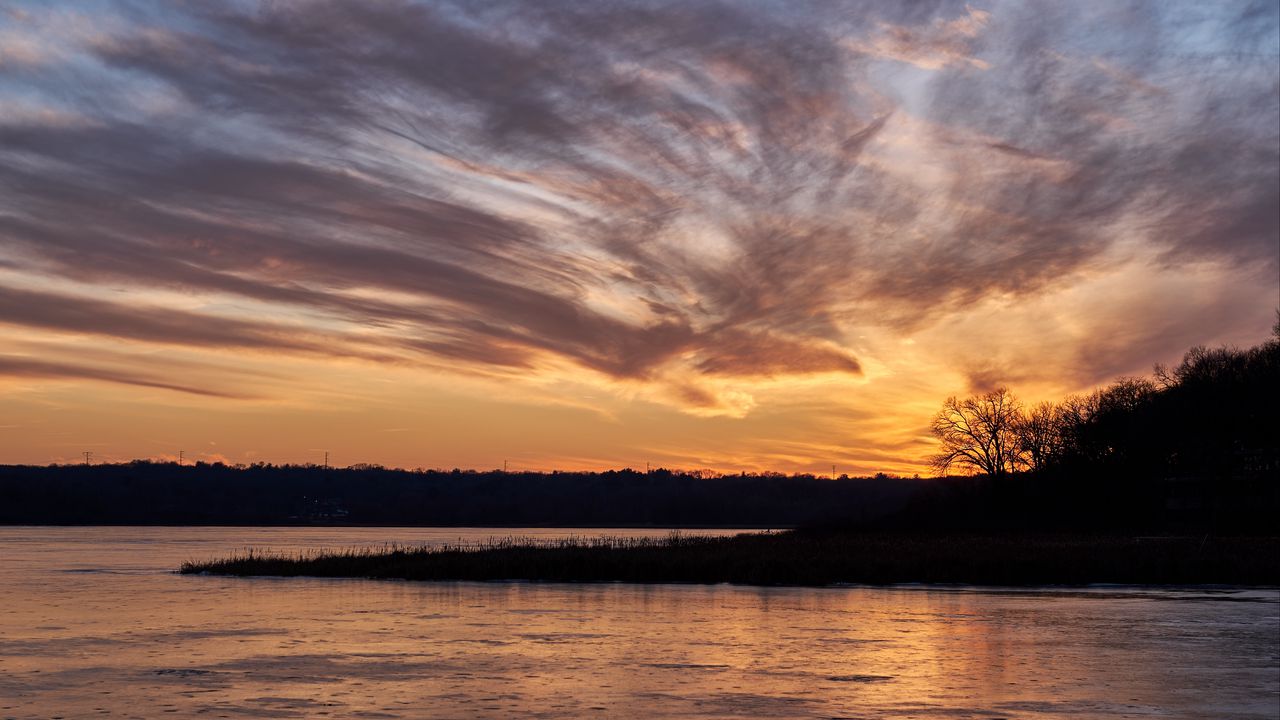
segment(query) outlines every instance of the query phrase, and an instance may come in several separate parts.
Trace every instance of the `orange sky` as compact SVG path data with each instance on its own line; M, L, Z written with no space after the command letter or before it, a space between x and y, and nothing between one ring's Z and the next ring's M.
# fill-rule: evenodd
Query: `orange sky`
M1275 3L1203 8L1194 4L941 4L929 13L892 3L824 4L797 15L785 4L504 4L388 2L370 6L320 1L268 6L0 4L0 462L35 463L186 456L240 462L369 462L402 467L574 469L631 466L861 473L925 473L929 419L946 397L1008 384L1027 401L1056 398L1176 360L1192 344L1255 344L1267 335L1280 300L1280 113Z

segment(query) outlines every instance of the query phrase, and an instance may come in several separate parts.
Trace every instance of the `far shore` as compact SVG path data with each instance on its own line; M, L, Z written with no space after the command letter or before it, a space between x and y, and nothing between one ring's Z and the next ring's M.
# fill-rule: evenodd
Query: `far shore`
M178 571L185 574L383 579L560 582L681 583L817 586L840 584L941 583L1002 586L1115 584L1128 585L1280 585L1280 537L1198 536L1135 536L1071 534L1012 534L830 531L802 530L717 537L678 533L660 538L574 538L561 540L505 539L473 545L371 549L291 555L255 552L210 561L185 563Z

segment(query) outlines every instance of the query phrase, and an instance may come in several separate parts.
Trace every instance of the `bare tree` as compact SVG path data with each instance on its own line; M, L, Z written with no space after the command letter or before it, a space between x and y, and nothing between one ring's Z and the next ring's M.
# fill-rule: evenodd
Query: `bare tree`
M1040 470L1061 453L1063 445L1063 433L1064 413L1062 409L1050 402L1042 402L1020 416L1015 429L1018 447L1027 466L1032 470Z
M959 465L980 473L1001 476L1013 471L1022 463L1022 452L1019 446L1017 430L1021 417L1021 405L1008 389L1002 387L990 392L963 400L949 397L932 422L932 432L941 441L942 451L931 459L932 466L944 475L952 466Z

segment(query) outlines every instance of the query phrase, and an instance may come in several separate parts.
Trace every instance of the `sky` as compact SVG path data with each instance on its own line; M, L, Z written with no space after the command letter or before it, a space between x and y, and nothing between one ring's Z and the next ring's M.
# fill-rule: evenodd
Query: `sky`
M1268 337L1280 299L1280 10L1274 0L1217 2L701 2L338 2L0 2L0 464L176 458L250 462L372 463L411 468L595 469L646 466L735 471L927 473L929 421L945 399L1007 385L1026 402L1058 398L1174 362L1193 344L1250 346Z

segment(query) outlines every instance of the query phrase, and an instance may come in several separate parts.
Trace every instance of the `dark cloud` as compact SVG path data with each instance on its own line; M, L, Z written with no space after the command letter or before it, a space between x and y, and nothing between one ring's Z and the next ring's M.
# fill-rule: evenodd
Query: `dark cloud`
M841 349L799 342L768 334L734 330L721 333L712 351L698 363L698 369L706 373L736 376L747 375L761 375L765 376L830 372L858 374L862 371L856 359Z
M66 363L18 356L0 355L0 377L52 379L86 379L119 384L168 390L208 397L232 399L248 399L247 395L174 382L161 375L149 375L136 372L77 363Z
M1125 234L1139 233L1167 263L1200 260L1276 267L1280 165L1274 6L1255 2L1210 22L1166 4L1096 4L1078 12L1048 3L982 12L959 3L832 4L799 12L766 3L350 3L317 2L217 5L128 4L81 46L75 63L0 71L0 81L64 106L65 123L0 117L0 267L92 286L151 288L244 299L281 308L306 327L42 293L0 287L0 321L154 342L355 356L398 362L414 357L527 370L549 355L616 377L651 378L673 363L706 375L748 376L861 371L843 336L851 324L921 325L993 294L1031 294L1092 266ZM922 186L891 149L908 141L945 181Z
M227 347L335 354L360 354L358 349L339 342L328 342L309 331L298 328L161 308L140 303L126 303L26 290L0 286L0 321L64 332L110 336L152 342L212 347Z

